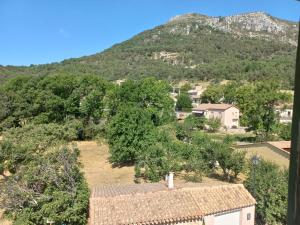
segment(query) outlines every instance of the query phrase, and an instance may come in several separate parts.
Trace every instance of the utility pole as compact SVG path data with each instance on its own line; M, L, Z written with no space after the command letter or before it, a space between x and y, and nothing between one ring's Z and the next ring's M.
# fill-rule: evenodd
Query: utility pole
M289 174L288 207L288 225L300 225L300 28L299 30L298 41L296 63L295 83L294 90L293 117L292 120L292 131L291 150L290 159ZM299 29L300 27L300 21L299 23Z

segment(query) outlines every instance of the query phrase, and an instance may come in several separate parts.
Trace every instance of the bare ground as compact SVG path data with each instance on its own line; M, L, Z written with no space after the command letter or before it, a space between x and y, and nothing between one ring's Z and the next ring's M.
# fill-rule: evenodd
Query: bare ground
M2 217L2 213L3 213L1 209L0 212L0 225L12 225L12 222L4 219Z
M253 147L249 147L245 149L242 150L245 150L247 152L246 155L249 159L250 158L254 155L258 155L264 159L268 161L270 161L280 166L285 168L289 168L289 159L288 159L281 155L276 152L270 148L266 146L260 146L262 147L255 146Z
M98 144L94 141L82 141L77 143L77 145L80 150L80 161L83 165L82 170L84 173L89 186L89 188L111 184L119 183L124 184L130 184L134 183L134 170L133 166L114 167L110 164L108 160L109 156L109 146L105 143ZM223 181L208 177L203 177L202 182L208 184L219 183ZM175 178L175 185L178 184L189 183L184 178L184 176L178 174Z
M126 184L130 183L134 183L134 167L125 166L120 168L118 167L114 167L110 164L108 160L109 156L109 146L105 143L98 144L94 141L82 141L77 143L77 145L80 150L80 161L84 167L82 169L84 173L89 186L91 188L104 185L116 183L122 183Z

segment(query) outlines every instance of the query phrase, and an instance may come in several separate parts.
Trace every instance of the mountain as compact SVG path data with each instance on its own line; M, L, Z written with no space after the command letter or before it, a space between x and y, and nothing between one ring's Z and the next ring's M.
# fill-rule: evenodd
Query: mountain
M32 65L28 67L0 66L0 77L2 81L10 77L27 74L38 75L58 74L62 73L73 74L96 74L111 80L126 78L138 79L147 76L153 76L164 79L220 80L224 79L233 80L253 80L276 79L286 87L292 87L294 74L298 24L279 19L262 12L256 12L223 17L211 17L194 13L176 16L165 24L143 32L128 40L114 46L100 53L75 59L70 59L57 63L41 65Z

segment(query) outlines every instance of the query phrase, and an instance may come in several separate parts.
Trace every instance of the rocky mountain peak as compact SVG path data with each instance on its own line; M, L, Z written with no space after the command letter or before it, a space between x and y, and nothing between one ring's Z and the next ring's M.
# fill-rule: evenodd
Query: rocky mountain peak
M168 23L168 24L176 26L170 32L177 32L188 35L191 33L191 29L197 30L200 25L208 26L214 29L219 30L223 32L229 32L235 35L267 39L268 40L274 40L274 39L294 45L296 45L297 35L297 24L292 22L285 21L271 16L264 12L258 11L260 12L253 12L229 16L219 17L211 17L199 14L193 13L186 14L173 17ZM182 31L178 28L177 24L183 24L183 23L187 25Z

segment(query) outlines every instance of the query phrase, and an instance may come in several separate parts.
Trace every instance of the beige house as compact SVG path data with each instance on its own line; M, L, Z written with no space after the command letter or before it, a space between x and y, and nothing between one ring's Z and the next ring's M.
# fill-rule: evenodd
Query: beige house
M254 225L255 207L255 200L245 188L242 184L193 184L177 187L170 188L161 183L148 183L144 184L118 185L94 188L90 198L90 212L89 225L148 225L152 224L163 225L171 225L175 224L188 225Z
M229 104L200 104L195 108L193 108L192 113L197 116L204 116L204 117L209 119L211 118L215 118L220 119L221 123L221 127L222 126L226 128L235 128L239 127L239 109L233 105Z

